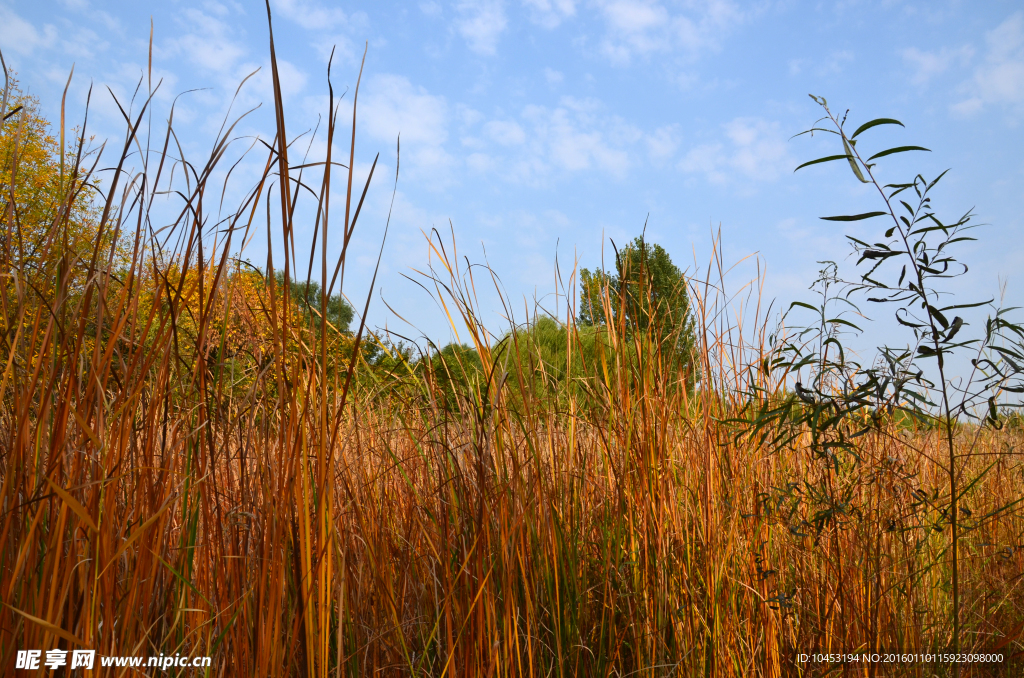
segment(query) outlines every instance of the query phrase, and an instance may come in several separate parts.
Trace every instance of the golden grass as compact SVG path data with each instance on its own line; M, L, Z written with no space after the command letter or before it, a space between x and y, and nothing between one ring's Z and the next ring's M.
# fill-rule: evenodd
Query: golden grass
M57 247L69 217L56 208L41 244L45 266L28 271L6 237L2 295L4 368L0 410L0 591L0 667L10 676L18 649L89 648L105 655L212 655L212 676L747 676L822 675L793 665L793 653L813 651L927 651L948 646L951 634L946 482L940 433L885 425L859 441L860 460L833 467L813 458L803 439L775 453L746 440L724 420L740 412L743 379L763 348L723 321L727 308L709 279L693 288L703 380L697 390L680 387L686 376L660 369L661 357L651 344L611 329L611 347L585 389L538 394L528 362L510 360L476 319L473 284L433 240L431 253L448 279L433 279L454 325L468 326L487 378L448 399L430 369L411 369L384 376L363 362L354 370L328 354L330 328L303 328L284 291L265 290L258 311L270 329L265 358L228 360L228 301L233 297L230 259L255 219L278 203L286 250L284 267L294 279L293 204L300 192L270 191L277 175L297 176L284 153L269 152L264 177L227 224L239 233L204 237L206 180L219 153L184 196L188 204L159 248L144 219L168 171L149 166L110 181L100 229L129 234L130 263L112 270L112 249L72 254ZM958 439L967 494L960 569L964 650L1019 652L1024 621L1020 500L1024 486L1020 431L963 428ZM318 226L322 279L328 279L330 171L323 173ZM849 675L944 675L949 665L863 666L848 668ZM358 212L349 173L342 230L347 243ZM569 315L567 361L579 349ZM84 287L71 287L72 268L86 273ZM277 96L278 139L288 138ZM49 280L53 290L31 288L26 280ZM121 165L139 141L125 142ZM777 395L783 384L759 385Z

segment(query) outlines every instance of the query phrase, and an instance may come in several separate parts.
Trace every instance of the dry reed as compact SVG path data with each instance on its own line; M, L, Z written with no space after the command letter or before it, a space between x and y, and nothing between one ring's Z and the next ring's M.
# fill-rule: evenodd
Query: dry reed
M860 461L832 473L810 454L804 438L772 454L723 423L742 409L744 387L763 350L765 321L728 320L734 306L711 277L692 282L701 382L686 389L686 376L665 368L657 346L615 328L584 390L539 392L529 387L539 367L508 359L509 352L477 320L472 279L433 237L431 282L455 326L470 331L485 377L448 399L432 369L410 367L382 377L358 358L363 329L339 359L329 325L310 330L269 274L252 311L268 330L265 353L249 361L229 360L234 276L231 259L258 220L283 231L285 277L303 279L294 238L295 203L303 197L287 156L285 118L275 71L277 138L266 155L264 175L239 208L211 236L212 172L229 147L230 128L221 135L207 165L192 171L175 222L158 236L148 223L158 193L169 189L172 135L133 159L143 168L127 171L147 109L135 114L103 199L101 236L90 253L61 250L71 202L93 174L79 158L40 243L43 265L28 271L13 240L15 208L5 212L0 482L0 667L11 676L17 649L86 648L108 655L212 655L211 675L652 676L747 676L820 675L817 668L793 664L794 653L817 651L922 652L946 646L950 638L948 544L942 531L941 432L887 424L859 440ZM959 439L969 477L982 476L968 491L960 576L964 649L1019 653L1024 622L1020 544L1024 521L1013 507L1024 487L1020 431L962 428ZM325 249L350 238L358 215L352 172L345 173L344 208L331 209L332 157L318 171L316 254L324 281L335 268ZM943 675L948 665L864 666L846 667L847 675ZM822 516L814 496L828 482L844 501ZM333 92L326 147L335 141L337 111ZM128 242L129 263L114 268L114 248ZM568 314L568 356L579 350L576 330ZM779 395L786 385L761 378L764 392ZM741 337L740 326L761 328L753 339ZM49 279L52 290L26 284Z

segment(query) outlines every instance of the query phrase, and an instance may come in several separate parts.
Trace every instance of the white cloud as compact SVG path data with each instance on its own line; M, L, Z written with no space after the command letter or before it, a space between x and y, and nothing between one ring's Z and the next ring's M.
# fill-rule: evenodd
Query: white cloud
M824 58L812 61L807 59L792 59L787 62L789 74L794 77L808 70L819 77L824 77L841 73L847 63L852 62L855 58L854 53L848 50L834 50Z
M458 32L466 41L472 51L485 55L493 55L496 51L497 43L507 24L503 0L462 0L457 3L455 8L459 16L455 23L455 27Z
M972 79L962 86L965 98L951 107L952 113L963 116L971 115L990 105L1009 105L1017 111L1024 110L1024 12L1016 12L986 35L987 49L983 63L976 68Z
M984 107L984 103L982 99L978 97L971 97L950 106L951 113L958 117L969 117L981 111Z
M422 13L429 16L439 16L442 12L442 8L440 4L434 0L427 0L429 1L420 2L419 7Z
M618 176L623 176L631 165L629 153L622 147L643 137L641 132L616 118L601 119L595 114L602 108L599 102L589 99L581 100L564 96L560 106L554 109L531 105L524 110L523 118L531 127L530 138L535 140L534 152L546 163L563 170L575 171L597 169ZM528 165L520 169L531 169Z
M336 33L324 34L324 38L312 43L324 65L333 57L333 65L336 69L340 64L349 64L357 68L362 57L364 45L360 44L357 48L347 36Z
M562 73L547 67L544 70L545 78L549 85L558 85L565 79Z
M123 33L120 22L118 19L107 12L103 11L94 11L93 15L109 30L114 31L119 33Z
M304 28L312 30L327 30L336 28L347 23L347 16L341 9L334 7L327 7L321 4L307 0L274 0L272 4L274 10L278 11L282 16L296 23Z
M473 171L483 173L495 169L495 163L493 158L485 153L472 153L467 157L466 162L467 166Z
M431 95L423 87L415 87L403 76L384 74L372 78L367 84L366 99L360 104L362 124L372 136L381 140L394 141L400 131L404 142L440 146L447 140L448 107L444 97Z
M532 22L546 29L556 28L562 21L575 15L576 7L576 0L522 0L523 5L527 8Z
M538 291L545 292L555 284L555 257L557 253L554 234L567 232L573 225L572 220L559 210L549 209L537 214L523 210L517 210L505 217L498 217L496 226L503 231L512 233L516 247L516 272L518 279L532 288L534 300L538 297ZM541 307L547 307L547 311L554 312L556 301L550 298L541 297Z
M696 73L683 71L670 76L670 81L684 91L690 90L701 83L701 77ZM714 80L709 83L704 83L704 89L708 89L717 86L717 80Z
M29 55L37 48L50 48L57 39L57 30L52 24L45 24L41 31L8 8L0 5L0 48L22 54Z
M490 121L484 125L484 132L492 139L503 146L518 145L524 143L526 139L525 133L518 123L514 121Z
M663 162L672 157L678 148L680 134L678 125L668 125L657 129L653 134L646 136L645 141L648 149L648 153L652 160L656 162Z
M435 186L450 182L450 172L455 162L444 148L448 138L449 108L444 97L432 95L423 88L415 86L403 76L386 74L371 78L367 84L365 99L360 102L360 125L369 135L378 140L393 144L400 133L403 152L402 164L405 168L407 160L414 173L423 173Z
M121 99L123 95L134 90L141 83L141 89L145 92L147 85L147 71L148 65L134 62L121 62L115 70L108 74L112 84ZM178 92L178 75L168 70L154 67L152 73L152 86L156 93L154 98L165 102L172 101ZM176 111L176 121L180 117Z
M933 78L946 72L953 63L958 61L964 63L970 60L973 55L973 50L970 46L966 45L955 50L944 48L936 52L923 51L913 47L902 50L903 60L914 70L910 80L917 85L925 85Z
M208 11L219 16L226 16L230 14L230 9L223 4L212 0L208 0L203 3L203 7Z
M260 67L256 64L243 64L239 66L238 71L242 78L254 71L259 67L260 71L247 82L246 89L251 86L253 93L259 96L263 102L273 103L273 75L271 66L268 60ZM308 76L291 62L279 58L277 62L279 78L282 95L286 102L303 91L308 80Z
M848 50L835 50L829 54L829 57L819 66L818 73L824 75L837 74L842 72L846 64L854 61L855 57L853 52Z
M556 106L527 105L517 119L498 118L482 122L476 111L471 117L460 113L463 122L461 144L469 153L466 164L476 172L494 172L513 182L539 185L553 176L564 173L598 172L621 178L646 158L658 165L670 160L678 148L678 125L669 125L648 133L607 112L605 107L599 100L563 97Z
M722 168L728 162L721 143L714 143L700 145L690 150L684 158L680 161L679 168L686 172L696 173L702 171L712 183L722 184L726 182L727 174Z
M526 127L525 136L526 152L519 152L507 165L512 168L512 178L517 180L536 181L539 177L550 173L553 169L573 172L596 170L616 176L624 176L632 165L629 148L644 137L641 131L617 117L602 115L603 105L597 99L580 99L567 96L561 99L557 108L551 109L537 105L529 105L523 110L522 120Z
M703 173L711 183L724 184L736 177L757 181L774 181L793 164L788 152L787 146L778 124L757 118L744 118L740 117L723 125L725 140L698 146L690 150L678 165L681 170L691 173Z
M476 124L484 119L484 114L463 104L458 104L456 108L456 114L461 124L465 126L471 126Z
M688 13L673 13L659 0L597 0L597 6L606 23L607 33L601 44L601 51L615 63L627 63L635 55L645 56L657 53L668 53L680 50L693 56L703 51L716 48L720 35L733 25L744 19L743 13L729 0L707 0L691 3Z
M96 32L87 28L80 27L73 31L69 31L70 37L61 41L65 52L73 57L77 59L89 58L95 55L96 52L105 51L109 46L109 42L100 38Z
M995 61L1000 62L1010 59L1014 59L1020 56L1021 49L1024 45L1024 12L1018 11L1012 15L995 29L985 36L990 49L989 57Z
M556 233L567 232L573 225L572 220L559 210L550 209L537 213L519 208L499 213L481 213L476 216L476 221L481 227L485 244L491 239L491 234L500 234L501 240L514 245L515 257L514 275L531 288L535 288L540 280L541 288L553 282ZM495 245L500 241L490 240Z
M108 30L122 33L120 21L109 13L105 11L91 7L88 0L61 0L61 4L69 10L74 12L83 13L88 12L89 19L97 20L105 26Z
M183 55L195 64L212 72L224 74L233 73L237 62L247 52L241 43L231 39L234 32L230 25L196 9L188 9L183 12L183 24L196 29L168 42L169 56Z

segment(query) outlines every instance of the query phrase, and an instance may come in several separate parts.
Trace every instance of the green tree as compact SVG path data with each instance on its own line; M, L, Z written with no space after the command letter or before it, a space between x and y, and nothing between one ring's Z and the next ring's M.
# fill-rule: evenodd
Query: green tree
M292 280L290 282L290 290L289 295L292 302L297 304L314 328L319 329L319 319L321 311L321 287L317 281L311 281L307 284L305 280ZM340 293L329 296L327 301L326 316L328 323L341 333L348 333L354 316L354 309ZM278 290L283 290L284 280L284 272L278 269L275 273Z
M445 407L457 408L458 395L473 397L475 392L480 386L485 376L482 361L476 347L453 342L418 362L419 368L429 372L429 378L438 386L438 394L443 398Z
M649 335L683 362L688 362L696 342L694 324L691 316L685 276L661 245L647 242L641 235L617 252L615 274L599 270L582 269L580 273L581 297L578 321L583 326L606 325L609 321L609 312L614 323L623 322L626 334L643 333Z

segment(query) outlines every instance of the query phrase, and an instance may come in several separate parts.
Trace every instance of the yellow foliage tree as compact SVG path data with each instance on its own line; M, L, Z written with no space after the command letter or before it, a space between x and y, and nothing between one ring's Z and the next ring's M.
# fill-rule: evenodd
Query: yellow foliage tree
M119 218L116 206L101 229L102 206L93 200L97 178L85 167L93 161L76 129L65 147L40 112L40 101L20 91L15 79L8 79L0 124L0 257L3 278L0 287L3 333L12 333L19 325L18 318L40 317L32 309L49 308L57 318L68 312L93 319L99 308L78 309L90 272L104 274L115 285L127 282L133 243L116 241L115 227ZM196 365L196 358L213 373L231 372L233 383L246 383L275 358L274 331L270 318L271 283L262 272L233 264L219 278L212 262L202 269L155 257L146 266L134 268L134 294L145 318L154 303L174 307L177 359L178 365ZM320 340L319 303L302 304L300 297L304 287L292 280L289 315L294 326L277 333L286 361L296 358L299 341L311 346ZM347 330L352 308L333 296L328 307L328 371L335 373L347 367L355 341ZM83 340L92 347L96 328L91 320L85 324ZM284 303L284 282L277 278L277 310ZM313 284L311 297L319 300L319 287ZM152 256L143 242L141 257Z
M70 274L69 290L80 289L85 271L97 243L100 211L92 202L89 186L85 185L87 172L75 162L84 141L76 136L62 152L60 140L51 132L49 123L40 113L39 101L34 97L22 94L12 78L5 94L7 105L0 128L0 218L4 222L0 234L0 256L4 261L7 277L4 287L9 303L16 299L28 304L53 303L53 293L64 274ZM109 248L113 237L109 234L99 242Z

